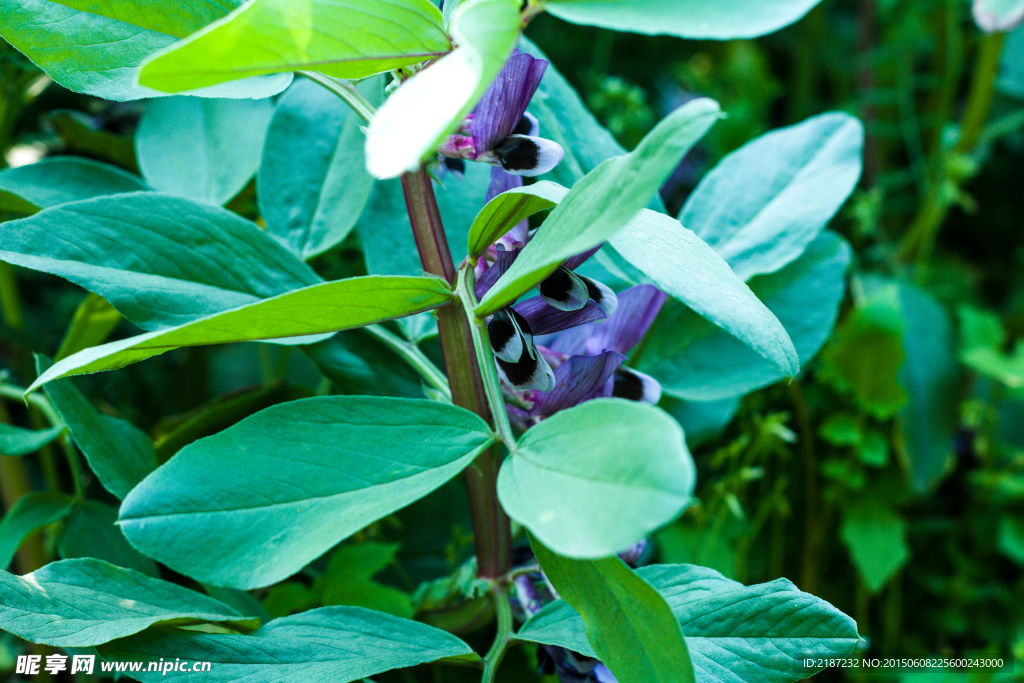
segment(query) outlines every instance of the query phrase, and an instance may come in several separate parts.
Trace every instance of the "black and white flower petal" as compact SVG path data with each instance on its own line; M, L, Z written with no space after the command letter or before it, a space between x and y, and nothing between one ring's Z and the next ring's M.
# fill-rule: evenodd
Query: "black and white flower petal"
M591 298L590 292L587 284L582 278L563 266L559 266L554 272L541 282L539 289L541 298L549 305L561 311L574 311L582 309Z
M529 113L525 112L519 122L511 133L518 135L522 135L534 137L538 136L539 132L539 121L536 117Z
M535 297L514 305L515 309L526 319L535 336L551 334L579 326L605 319L606 315L603 309L596 303L589 301L580 309L576 311L563 311L550 306L540 297Z
M607 316L611 316L615 311L617 307L617 297L614 291L609 287L603 283L583 276L577 276L582 280L587 287L589 298L602 308Z
M522 135L510 135L493 150L493 154L505 171L513 175L536 176L549 172L564 159L564 150L558 143L538 137Z
M533 345L533 336L529 325L526 320L513 309L509 307L496 312L487 326L488 335L493 352L496 357L508 362L518 362L525 352L532 356L537 354Z
M525 349L518 362L509 362L497 357L496 361L499 374L503 380L515 389L520 391L533 390L544 392L550 391L555 387L556 382L553 370L541 354L534 349L532 356L529 349Z
M658 381L646 374L632 369L620 366L615 372L613 376L612 396L625 399L644 402L655 405L660 401L662 389Z

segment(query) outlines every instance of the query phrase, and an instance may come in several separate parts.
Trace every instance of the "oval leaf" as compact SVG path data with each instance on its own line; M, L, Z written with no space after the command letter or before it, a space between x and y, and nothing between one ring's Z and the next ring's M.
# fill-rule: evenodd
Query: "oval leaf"
M500 71L513 49L519 33L520 3L516 0L478 0L472 3L461 3L454 13L450 30L459 47L402 84L377 112L368 128L366 144L367 171L376 178L393 178L418 167L423 157L438 147L443 138L458 126Z
M818 669L804 669L802 660L806 657L843 657L860 641L855 622L825 601L798 590L790 581L783 579L748 587L728 579L711 569L689 565L655 565L638 569L637 574L651 584L667 602L684 634L698 683L734 683L738 681L762 681L766 683L789 683L813 675ZM595 650L586 639L583 619L566 602L558 601L547 606L530 619L516 635L519 639L565 647L587 656L593 656Z
M218 206L225 204L242 190L256 172L261 158L265 135L274 111L273 103L268 99L256 100L205 99L190 97L170 97L152 100L147 104L134 137L139 167L147 182L157 190Z
M590 561L561 558L534 541L533 549L544 572L564 601L583 616L587 641L595 654L612 673L619 683L691 683L695 680L694 669L683 634L666 601L653 587L616 557Z
M468 247L470 256L479 256L500 237L521 221L539 212L555 207L570 190L555 183L547 181L541 181L531 185L512 189L499 195L486 204L473 222L468 239Z
M125 101L159 96L164 93L134 84L136 68L148 57L176 42L174 36L150 28L157 27L165 31L181 31L185 35L201 28L205 19L215 14L219 17L227 13L227 8L205 0L185 0L177 4L187 11L158 11L142 0L104 0L68 2L45 0L0 0L0 35L48 74L54 81L73 91L117 101ZM234 83L197 90L186 94L207 97L258 98L271 96L285 89L291 81L291 74L280 74L238 81ZM72 5L88 6L88 12L75 9ZM156 17L161 17L175 26L166 25Z
M550 549L567 557L592 558L613 555L675 517L690 503L695 479L694 466L677 422L654 406L617 399L598 399L561 412L528 430L502 467L498 479L498 496L509 515L525 526Z
M316 274L254 224L226 210L167 195L148 192L99 198L47 209L31 217L0 224L0 260L63 277L103 297L132 322L147 330L176 325L323 281Z
M165 92L178 92L256 75L310 69L341 78L359 78L422 61L449 51L451 46L443 26L440 11L427 0L390 0L367 3L362 0L254 0L243 5L230 14L159 53L145 63L139 73L139 84Z
M347 536L431 492L456 475L494 440L484 420L459 407L420 400L355 397L311 398L271 407L212 437L193 442L145 480L123 501L120 526L131 543L146 555L202 582L241 588L262 587L289 576Z
M71 202L107 195L143 191L151 189L138 177L111 165L79 157L61 156L42 159L36 163L0 171L0 208L22 213L31 214L39 210Z
M0 568L7 568L11 563L23 540L35 530L63 519L70 511L74 503L73 499L61 493L53 492L31 493L22 496L10 508L0 522ZM4 603L0 599L0 607Z
M693 401L716 401L740 396L783 379L786 375L737 338L700 317L690 309L670 301L664 308L635 362L636 368L657 378L666 392L674 396ZM802 256L776 273L754 277L749 284L750 289L778 319L792 340L801 364L806 364L818 353L833 330L845 290L845 275L851 261L851 249L836 233L824 232L816 239Z
M312 681L351 682L397 668L405 668L446 658L456 658L468 662L480 660L467 645L455 636L428 625L357 607L326 607L274 620L249 635L198 632L158 628L102 646L98 651L104 659L118 661L175 661L179 659L194 661L199 653L213 665L207 671L174 673L173 680L187 682L230 683L245 679L249 683L308 683ZM169 680L158 665L154 671L133 672L132 677L144 682Z
M341 242L354 227L373 187L373 179L365 170L364 148L365 136L361 130L362 120L335 95L312 81L300 79L281 97L268 132L257 181L257 191L261 213L267 224L268 232L304 260L323 252ZM370 103L378 104L383 95L383 76L360 83L360 89L368 92Z
M91 557L55 562L22 577L0 571L0 627L28 641L63 647L90 647L139 632L160 621L181 620L186 622L221 621L241 621L248 619L221 602L171 583L149 577L134 570L119 568Z
M605 241L624 226L649 202L685 154L707 131L719 117L721 111L714 101L702 98L691 101L665 118L644 138L633 152L604 162L572 187L508 270L489 291L475 311L478 317L488 315L510 303L546 277L566 258L585 251Z
M646 0L642 4L630 0L550 0L547 6L548 11L562 19L579 24L598 26L614 30L653 35L670 35L698 39L720 39L751 38L773 32L798 20L821 0L717 0L713 2L699 2L692 0Z
M798 257L844 203L858 182L862 170L863 126L856 118L833 112L810 119L798 125L764 135L727 156L703 179L687 200L679 216L680 222L718 252L740 278L746 280L755 275L775 272Z
M177 327L136 336L84 350L56 363L33 383L29 392L50 381L63 377L115 369L180 347L293 337L296 343L312 343L315 335L325 335L321 340L337 331L359 327L429 310L449 302L454 297L447 284L434 277L388 277L368 276L318 284L245 306L204 317Z
M755 351L787 376L794 376L799 370L799 357L786 330L775 316L736 275L716 252L675 219L649 210L643 210L617 235L609 241L617 252L651 279L660 288L736 338Z
M158 465L151 439L128 421L102 414L95 409L69 379L48 384L47 394L56 412L67 426L70 433L102 485L120 500ZM50 361L37 355L37 367L41 371L50 366Z
M34 452L57 438L64 431L64 426L59 425L39 430L32 430L6 424L0 422L0 455L7 456L21 456Z

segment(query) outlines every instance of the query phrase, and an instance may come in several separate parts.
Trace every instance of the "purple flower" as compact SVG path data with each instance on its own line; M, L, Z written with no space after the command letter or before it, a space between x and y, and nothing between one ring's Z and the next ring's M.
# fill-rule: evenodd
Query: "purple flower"
M538 137L539 125L536 118L526 113L526 109L540 82L548 62L517 50L509 59L458 133L448 137L438 151L443 157L481 161L495 166L492 176L492 189L508 183L502 176L510 174L514 176L536 176L551 171L564 157L564 150L555 142ZM498 190L488 197L498 195L502 190Z

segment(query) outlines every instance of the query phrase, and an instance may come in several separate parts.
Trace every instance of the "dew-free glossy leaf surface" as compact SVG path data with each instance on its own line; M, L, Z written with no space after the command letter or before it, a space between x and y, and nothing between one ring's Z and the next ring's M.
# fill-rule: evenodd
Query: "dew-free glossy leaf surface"
M99 198L48 209L28 218L0 224L0 260L57 275L104 297L133 323L150 330L181 324L198 318L321 282L318 276L254 224L226 210L167 195L150 192Z
M617 399L600 399L560 412L528 430L499 472L498 494L508 514L526 527L549 548L565 556L591 558L606 556L618 552L678 515L691 501L696 472L678 423L662 411L646 404Z
M61 377L115 369L181 347L291 337L298 343L310 343L328 338L333 332L359 327L432 309L449 302L453 295L446 283L433 277L388 277L368 276L318 284L209 316L176 327L143 334L84 350L58 362L34 382L30 390Z
M453 131L470 111L499 72L512 51L519 33L519 3L515 0L478 0L472 3L460 3L453 15L450 30L459 47L402 84L378 111L368 127L366 146L367 171L375 177L383 179L394 178L417 167L425 155L437 148L444 136Z
M484 421L462 408L421 400L356 397L324 397L291 402L266 409L215 436L193 442L145 480L123 502L120 519L123 531L135 548L182 573L207 583L243 588L263 587L290 575L352 533L429 493L457 474L493 439Z
M100 413L71 382L67 379L49 384L46 392L55 410L67 426L70 433L102 485L121 500L131 489L157 467L157 461L152 442L146 434L127 421ZM50 366L50 360L37 356L37 369L41 372Z
M135 143L139 167L145 180L156 190L188 198L198 202L221 206L238 194L253 176L259 166L264 140L275 107L269 99L251 100L180 97L167 97L149 101L135 134Z
M302 79L295 82L279 102L269 129L257 180L259 204L270 234L304 260L323 252L341 242L354 227L373 187L373 178L365 171L363 121L334 94L310 80ZM376 77L359 85L375 106L383 96L383 77Z
M35 451L58 437L64 430L63 426L56 426L38 430L32 430L6 424L0 422L0 455L7 456L21 456Z
M755 680L767 683L789 683L812 675L817 669L803 669L802 657L841 657L849 652L859 639L855 622L825 601L800 591L786 578L746 587L710 569L691 565L654 565L637 570L667 601L684 633L698 683L738 683ZM591 655L594 651L585 637L583 620L566 602L556 602L546 607L522 627L517 638L567 647L584 655Z
M245 4L227 16L163 51L145 63L139 74L140 85L167 92L178 92L217 84L249 76L310 69L341 78L360 78L428 59L449 51L450 44L443 27L440 11L427 0L379 0L369 3L358 0L257 0Z
M714 101L702 98L687 103L662 120L641 142L633 152L606 161L573 186L545 221L542 227L508 270L482 300L476 310L478 316L489 315L523 294L549 274L565 259L603 242L622 228L649 202L685 153L700 139L719 117L721 111Z
M680 222L718 252L740 278L746 280L755 275L775 272L800 256L842 205L854 188L860 176L864 132L859 120L844 114L832 113L812 118L800 124L764 135L724 158L700 183L689 196L679 216Z
M609 240L616 251L663 290L752 349L786 376L793 376L799 371L799 357L786 330L778 319L715 251L675 219L649 210L643 210L627 224L625 229Z
M635 364L636 368L658 379L665 391L677 397L693 401L712 401L736 397L783 379L786 375L742 342L683 306L670 301L662 310ZM749 282L750 289L777 318L791 338L801 363L805 364L815 356L831 334L845 290L845 273L850 263L851 253L847 244L834 233L826 232L819 236L802 256L776 273L754 277Z
M186 623L209 621L241 621L247 618L216 600L174 584L150 577L133 570L119 568L91 557L55 562L23 577L0 571L0 627L26 640L62 647L88 647L133 634L161 621L182 620Z
M501 236L513 228L516 224L534 214L555 207L570 190L549 181L541 181L531 185L513 189L503 193L487 203L474 220L469 236L468 250L470 255L479 256Z
M102 646L98 654L109 660L174 660L178 658L212 662L209 672L179 673L143 672L132 676L144 682L165 680L228 683L243 680L253 683L343 683L362 680L375 674L451 657L471 661L479 659L468 646L455 636L427 625L357 607L327 607L274 620L249 635L203 633L159 628Z
M205 0L187 0L189 10L204 6L194 15L178 11L161 11L145 0L97 0L93 2L75 2L83 7L90 4L97 13L78 10L68 4L46 0L0 0L0 35L42 69L57 82L71 90L115 101L124 101L159 96L160 92L137 85L134 81L137 69L144 59L175 42L175 36L150 29L163 17L178 25L178 29L162 24L163 30L180 30L185 35L201 27L201 17L210 10L217 11ZM188 93L208 97L258 98L271 96L287 87L291 80L291 73L253 79ZM221 8L219 16L226 14L228 8Z
M0 568L6 569L11 563L23 540L36 529L60 520L72 509L73 499L61 493L52 492L25 494L14 503L0 521Z
M584 617L586 640L596 655L620 683L646 683L652 681L668 683L693 683L695 679L693 666L683 634L666 601L652 586L617 557L594 560L572 560L558 556L534 541L533 548L543 570L565 603Z
M28 214L61 204L106 195L144 191L150 189L141 178L111 165L80 157L61 156L42 159L36 163L0 171L0 208Z
M574 23L598 26L614 30L653 35L665 34L697 39L726 39L755 37L773 32L799 19L821 0L718 0L708 3L701 0L646 0L642 4L629 0L551 0L546 9L554 15Z
M909 561L911 553L907 541L907 522L883 501L870 498L847 506L843 512L840 530L840 537L850 553L851 559L869 593L873 595L881 591L901 568Z

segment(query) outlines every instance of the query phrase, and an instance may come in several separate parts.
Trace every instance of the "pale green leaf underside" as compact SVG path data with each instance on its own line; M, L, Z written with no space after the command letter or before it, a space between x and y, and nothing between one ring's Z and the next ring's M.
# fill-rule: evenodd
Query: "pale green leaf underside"
M221 602L171 583L152 578L133 570L119 568L93 558L83 558L52 563L22 578L0 571L0 628L32 642L64 647L90 647L139 632L156 623L171 620L188 623L207 621L241 621L247 618Z
M494 440L484 420L461 408L431 401L360 396L313 398L281 404L258 413L219 434L192 443L146 479L123 501L120 525L133 547L176 570L206 583L241 588L263 587L289 576L352 533L426 495L456 475Z
M145 63L139 73L139 84L166 92L176 92L213 85L250 76L300 70L313 70L341 78L360 78L421 61L443 54L451 49L439 9L427 0L380 0L370 3L359 0L254 0L180 42L162 51Z
M436 308L451 300L452 293L446 284L436 278L424 277L387 277L367 276L314 285L234 309L210 315L180 326L136 336L84 350L58 362L33 383L29 391L57 378L115 369L180 347L303 336L301 343L309 343L313 335L329 335L337 331L359 327Z
M649 405L617 399L597 399L558 413L527 431L501 469L498 481L498 494L508 514L556 552L569 557L602 557L618 552L674 518L690 503L695 479L694 467L677 422L662 411Z
M542 280L568 257L587 250L611 237L648 203L685 153L703 136L719 117L720 109L714 101L702 98L690 102L676 110L656 126L631 153L606 160L572 187L508 270L489 291L475 311L478 316L488 315L513 301Z
M699 0L646 0L641 3L630 0L550 0L547 8L552 14L570 22L650 35L671 35L696 39L722 39L751 38L773 32L799 19L821 0L717 0L710 2Z
M472 256L479 256L500 237L521 221L541 211L553 208L565 197L569 190L555 183L547 181L540 181L531 185L510 190L499 195L486 204L473 222L468 239L468 253Z
M799 370L799 357L785 329L775 316L736 275L716 252L672 217L643 209L622 231L609 240L617 252L646 275L663 290L747 345L787 376L794 376Z
M274 620L249 635L203 633L159 628L102 646L98 653L106 659L117 661L201 660L212 662L209 672L179 673L165 677L159 672L134 673L132 677L147 683L169 680L200 683L233 683L243 680L249 683L343 683L363 680L372 675L447 658L457 658L468 662L480 660L465 643L455 636L428 625L357 607L326 607Z

